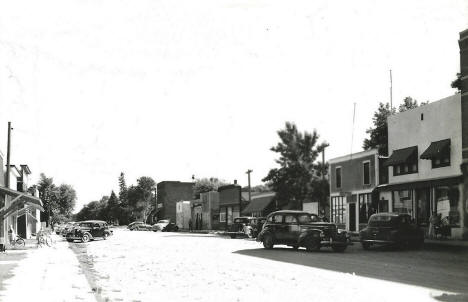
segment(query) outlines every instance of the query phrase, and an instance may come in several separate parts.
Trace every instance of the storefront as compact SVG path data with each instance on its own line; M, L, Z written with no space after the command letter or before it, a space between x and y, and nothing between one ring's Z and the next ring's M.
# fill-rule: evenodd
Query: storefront
M461 199L462 181L461 177L453 177L449 178L423 181L401 184L395 184L378 187L381 195L391 193L392 212L409 214L418 225L426 230L426 234L428 234L431 216L435 214L442 225L447 230L446 237L461 238L463 230L463 207Z
M31 214L38 212L35 210L43 211L42 203L40 199L34 196L5 187L0 186L0 197L3 201L3 205L0 209L0 244L8 244L8 230L11 226L16 233L25 238L33 232L37 230L39 216Z

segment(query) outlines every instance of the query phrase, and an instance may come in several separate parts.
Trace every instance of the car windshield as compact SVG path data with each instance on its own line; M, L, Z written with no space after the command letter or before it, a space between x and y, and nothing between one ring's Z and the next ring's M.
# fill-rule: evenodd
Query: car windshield
M396 226L398 221L397 217L393 216L379 215L374 215L370 217L369 222L369 226L376 227L389 227Z
M234 221L234 223L248 223L249 221L249 219L247 218L235 218Z
M167 220L162 220L158 221L158 223L169 223L169 221Z

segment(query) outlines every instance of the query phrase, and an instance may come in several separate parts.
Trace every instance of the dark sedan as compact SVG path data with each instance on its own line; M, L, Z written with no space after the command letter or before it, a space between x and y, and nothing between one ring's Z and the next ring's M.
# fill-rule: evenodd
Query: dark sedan
M406 214L390 213L379 213L377 214L373 214L369 219L368 226L359 232L360 240L363 248L367 250L373 245L393 245L401 247L415 247L417 248L422 246L424 242L424 231L417 226L412 220L410 215Z
M148 231L152 230L152 226L143 222L139 221L135 222L133 222L128 225L127 228L131 231L135 231L144 230Z
M179 229L177 225L169 220L169 219L165 220L160 220L155 224L152 226L152 230L155 232L159 231L164 232L177 232Z

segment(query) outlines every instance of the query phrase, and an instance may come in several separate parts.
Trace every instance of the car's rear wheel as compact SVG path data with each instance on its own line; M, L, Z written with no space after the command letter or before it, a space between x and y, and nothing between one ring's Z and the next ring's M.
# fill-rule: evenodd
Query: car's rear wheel
M109 234L108 233L104 233L103 235L103 239L106 240L108 238Z
M320 243L319 241L320 239L313 236L308 236L304 241L304 245L307 251L311 252L312 251L318 251L320 248Z
M369 250L371 246L371 243L367 242L361 242L361 245L364 250Z
M265 234L263 238L263 244L264 248L268 249L272 249L274 247L274 243L273 236L270 234Z
M85 243L89 242L90 240L90 236L88 234L84 234L81 239L82 242Z
M235 239L236 238L236 234L232 234L230 235L231 239Z
M177 232L179 230L178 226L175 226L174 228L174 232Z
M66 239L68 243L69 242L73 242L75 240L71 239Z

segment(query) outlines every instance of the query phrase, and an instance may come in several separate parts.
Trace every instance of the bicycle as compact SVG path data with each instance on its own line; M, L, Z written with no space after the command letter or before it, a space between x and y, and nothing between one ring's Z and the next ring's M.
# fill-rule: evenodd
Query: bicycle
M14 248L18 246L19 247L25 247L25 240L19 236L17 234L15 239L10 241L10 246Z
M50 235L50 232L44 231L41 230L41 231L37 233L37 245L40 247L46 245L50 247L54 242Z

